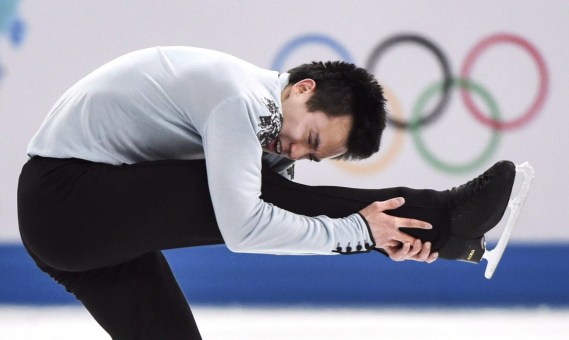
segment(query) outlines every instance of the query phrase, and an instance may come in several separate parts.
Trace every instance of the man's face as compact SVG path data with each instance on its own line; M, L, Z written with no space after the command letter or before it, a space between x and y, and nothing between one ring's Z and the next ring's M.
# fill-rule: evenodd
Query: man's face
M282 96L283 124L282 128L277 139L272 141L265 147L265 151L283 156L293 160L308 159L315 161L340 155L347 151L347 142L353 119L351 115L336 117L330 117L321 111L309 112L306 103L315 91L316 85L312 79L305 79L291 86L287 86L283 91Z

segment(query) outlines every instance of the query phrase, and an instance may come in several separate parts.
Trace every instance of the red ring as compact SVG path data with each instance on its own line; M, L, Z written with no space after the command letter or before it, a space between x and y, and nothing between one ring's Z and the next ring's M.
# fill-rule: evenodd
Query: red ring
M528 41L520 37L510 34L505 33L493 35L483 40L475 46L467 56L460 75L465 79L469 79L473 63L478 56L487 48L498 43L512 43L519 46L527 51L535 61L539 70L540 82L539 91L534 102L526 112L519 117L509 121L500 121L490 118L479 110L472 99L470 92L466 89L461 89L461 94L466 106L473 115L482 123L498 130L505 130L517 128L530 121L538 112L544 103L548 88L548 82L549 82L547 69L544 60L535 47L531 45Z

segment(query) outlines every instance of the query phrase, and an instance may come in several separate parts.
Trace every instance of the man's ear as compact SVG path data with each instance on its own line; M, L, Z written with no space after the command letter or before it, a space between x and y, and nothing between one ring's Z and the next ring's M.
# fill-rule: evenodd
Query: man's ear
M312 92L314 91L316 87L316 83L313 79L307 78L297 82L294 86L295 91L298 93Z

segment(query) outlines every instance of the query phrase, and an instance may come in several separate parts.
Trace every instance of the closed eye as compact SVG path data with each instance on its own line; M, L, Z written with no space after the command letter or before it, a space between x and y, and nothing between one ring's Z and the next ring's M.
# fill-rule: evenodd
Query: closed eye
M315 139L313 136L312 132L313 131L309 132L308 141L308 145L310 145L313 151L314 150L316 152L318 148L319 144L319 137L317 134ZM320 162L320 159L313 154L311 153L308 158L309 158L310 161Z
M319 144L320 146L320 141L319 134L316 134L316 135L313 142L314 143L313 148L314 152L318 152ZM320 162L321 160L317 157L315 155L311 155L312 160L316 162Z

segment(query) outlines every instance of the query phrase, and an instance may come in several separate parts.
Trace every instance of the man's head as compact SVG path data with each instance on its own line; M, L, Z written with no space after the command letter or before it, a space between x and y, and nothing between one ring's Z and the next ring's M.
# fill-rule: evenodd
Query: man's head
M385 99L381 88L373 76L363 69L344 62L315 62L299 66L290 70L289 83L282 93L283 125L279 137L269 148L291 159L308 159L317 160L334 157L347 160L367 158L378 151L386 120Z

